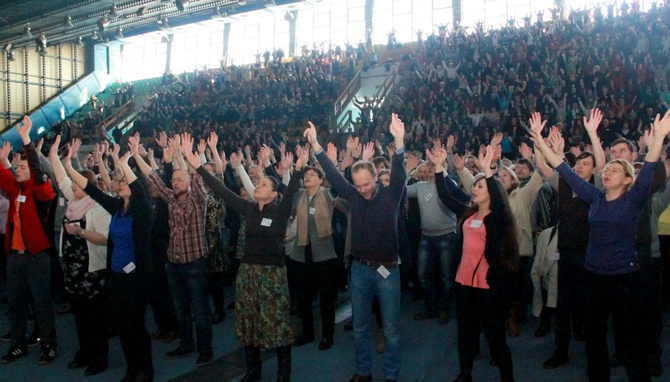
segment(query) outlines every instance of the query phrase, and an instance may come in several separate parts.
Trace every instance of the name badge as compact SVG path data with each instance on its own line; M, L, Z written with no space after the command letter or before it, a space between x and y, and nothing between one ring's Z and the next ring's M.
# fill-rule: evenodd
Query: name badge
M433 197L432 193L430 193L425 197L425 201L428 202L433 198Z
M263 217L261 224L261 226L268 227L270 227L272 223L272 219L264 218Z
M560 259L560 253L556 252L550 252L548 255L548 259L551 261L556 261Z
M132 272L132 271L136 269L134 262L130 262L130 263L126 265L123 269L124 272L128 274Z
M24 195L20 195L17 197L17 201L20 203L25 203L26 201L26 196Z
M482 225L483 221L481 220L473 220L470 225L471 228L480 228Z
M314 215L315 213L315 208L313 207L309 207L309 213L310 215Z
M63 198L59 198L59 202L58 203L60 207L61 205L61 207L65 205L65 199Z
M386 267L382 265L376 270L385 280L390 274L390 273Z

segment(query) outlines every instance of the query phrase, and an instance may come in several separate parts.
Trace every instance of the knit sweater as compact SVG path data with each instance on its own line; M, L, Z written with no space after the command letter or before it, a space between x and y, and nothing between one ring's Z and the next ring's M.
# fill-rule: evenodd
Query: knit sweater
M403 164L404 149L400 147L392 157L392 167L390 184L387 188L377 184L374 195L370 200L366 200L350 182L346 180L323 150L316 154L317 159L324 170L328 181L341 198L345 199L349 204L351 215L352 246L351 251L354 258L372 261L397 261L399 252L398 233L398 216L400 203L405 189L406 172Z
M636 233L641 216L640 211L649 197L651 180L657 162L645 162L632 188L616 199L609 202L606 198L606 193L595 186L583 180L564 163L557 167L559 174L569 185L578 196L590 205L589 216L590 232L584 268L591 272L602 275L611 275L632 273L639 270L640 265L638 255L635 248Z

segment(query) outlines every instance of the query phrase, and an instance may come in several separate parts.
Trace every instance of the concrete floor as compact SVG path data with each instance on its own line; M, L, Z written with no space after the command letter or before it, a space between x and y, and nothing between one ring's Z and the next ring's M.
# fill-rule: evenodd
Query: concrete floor
M458 358L456 346L456 324L455 319L443 326L437 324L436 320L419 322L413 321L412 316L423 308L423 302L412 300L411 293L404 293L402 304L402 362L401 381L423 381L438 382L451 381L458 373ZM233 310L228 310L226 319L221 324L214 326L214 362L204 367L195 370L196 355L169 361L164 358L164 353L178 346L177 342L169 344L154 341L153 350L156 381L238 381L244 373L244 359L242 345L235 340L232 329L234 317ZM59 341L58 358L52 365L38 367L39 347L29 348L30 355L9 365L0 365L0 381L119 381L125 373L125 362L117 337L110 342L110 362L108 370L98 376L84 377L83 370L69 370L66 366L76 351L76 337L72 314L57 316L57 329ZM347 293L342 293L338 309L338 321L345 320L336 325L334 345L329 351L317 351L318 341L293 349L293 381L307 382L347 381L355 372L353 334L342 329L350 313ZM554 370L544 370L541 363L553 353L553 334L537 339L533 335L538 321L534 319L528 325L522 326L521 337L508 339L514 363L516 380L545 382L586 381L584 344L575 342L571 345L570 364ZM475 381L499 381L497 368L489 365L488 346L482 336L482 355L476 360L473 375ZM665 375L653 381L670 381L670 318L666 309L663 340ZM272 351L263 352L263 381L274 381L276 377L276 360ZM383 381L382 355L374 354L374 381ZM5 314L8 307L0 304L0 327L5 334L9 325ZM612 381L626 381L624 368L612 369ZM147 326L152 333L155 326L149 310L147 317ZM10 345L4 341L0 346L0 352L5 353ZM377 334L373 332L373 339L377 339Z

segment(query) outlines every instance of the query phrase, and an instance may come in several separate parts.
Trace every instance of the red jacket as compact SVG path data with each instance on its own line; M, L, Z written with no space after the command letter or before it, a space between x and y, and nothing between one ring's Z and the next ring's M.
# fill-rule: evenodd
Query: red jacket
M30 254L35 255L50 248L51 245L47 235L44 230L37 208L36 201L49 201L55 199L55 193L52 187L51 183L48 179L43 184L37 185L33 179L23 182L17 182L12 172L0 165L0 189L5 192L10 202L7 222L5 240L5 249L8 254L11 249L12 238L14 226L14 217L18 194L25 195L26 201L20 205L20 215L23 237L27 250Z

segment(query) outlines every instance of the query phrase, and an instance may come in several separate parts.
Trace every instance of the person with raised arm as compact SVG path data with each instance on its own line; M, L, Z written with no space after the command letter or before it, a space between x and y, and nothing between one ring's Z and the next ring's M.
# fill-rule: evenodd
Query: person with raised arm
M108 301L106 290L108 230L112 216L67 176L58 154L60 135L58 135L50 149L49 156L55 179L67 203L62 229L58 238L59 252L63 262L64 287L75 318L79 348L72 362L68 363L68 368L72 369L86 367L85 376L98 374L106 369L108 365L107 305ZM88 179L92 184L96 184L95 175L89 170L81 170L80 174Z
M399 254L398 231L399 208L405 189L406 173L403 161L405 150L404 139L405 131L403 122L393 113L390 131L393 136L396 150L392 157L390 183L389 187L383 187L378 183L377 174L374 164L368 161L361 161L354 164L351 171L354 185L345 179L323 149L317 139L317 131L314 125L309 121L310 126L304 133L315 153L317 159L324 170L326 178L338 195L349 203L351 214L351 252L353 257L350 286L354 329L356 372L350 382L363 382L372 381L372 341L370 332L372 305L374 297L378 298L383 318L385 344L384 353L384 372L385 381L398 381L401 367L400 344L400 280L398 258Z
M255 202L244 199L230 190L218 179L201 166L199 156L184 148L184 154L189 163L203 179L212 192L223 199L227 207L243 216L245 220L245 247L236 282L235 310L236 318L234 328L236 337L244 343L247 370L241 381L247 382L260 380L262 367L260 348L277 348L277 358L278 364L277 381L282 382L290 381L291 367L291 348L294 338L290 315L290 302L286 269L284 261L283 242L287 225L293 206L293 198L299 187L303 169L306 165L307 156L300 156L287 191L278 203L278 181L271 177L262 177L257 184L254 192Z
M84 176L72 170L70 150L65 160L65 168L73 182L94 200L100 204L112 217L108 232L107 249L107 283L113 320L118 331L127 366L125 375L122 381L137 381L148 382L153 381L154 373L152 358L151 339L145 325L145 315L148 302L149 284L152 266L151 249L152 211L151 203L144 184L129 167L128 161L132 153L128 151L120 157L114 166L124 174L119 183L118 197L113 197L106 194Z
M640 260L635 246L636 232L641 219L640 211L650 196L650 188L653 174L661 152L664 138L670 131L670 110L662 118L658 114L653 123L651 144L643 165L636 180L634 169L630 163L621 159L611 160L603 170L603 191L576 175L547 145L540 134L544 123L531 129L531 135L536 147L540 149L548 162L570 186L577 195L590 205L589 214L590 231L585 261L585 334L587 354L587 373L590 381L609 381L610 369L607 342L607 323L610 310L615 309L621 312L624 359L629 379L637 381L651 381L645 357L644 336L640 335L636 316L640 309Z
M456 306L458 329L458 348L460 367L460 372L454 382L468 382L473 380L471 376L474 360L478 353L480 330L482 326L490 345L492 357L498 364L501 380L507 382L514 380L511 354L506 342L505 324L507 311L511 305L516 277L520 265L514 219L503 184L493 177L495 170L491 168L494 156L492 146L487 146L485 155L480 151L479 162L483 174L476 175L472 188L470 205L462 202L462 191L457 187L450 186L444 177L443 166L447 153L443 150L427 151L427 157L435 166L435 180L439 199L459 218L457 249L462 253L456 258L461 258L456 274Z
M51 243L48 235L54 234L45 230L45 218L39 214L39 204L53 201L56 196L51 183L40 164L37 151L30 137L32 122L28 116L24 116L22 121L15 127L23 143L24 154L19 159L14 172L0 165L0 189L10 201L4 245L7 254L6 291L9 304L8 314L11 327L11 338L12 344L7 353L0 359L0 363L6 364L28 355L26 336L26 324L31 294L34 304L35 318L40 329L42 354L37 364L43 365L52 363L56 357L57 339L55 325L55 316L51 296L50 264L49 253Z

